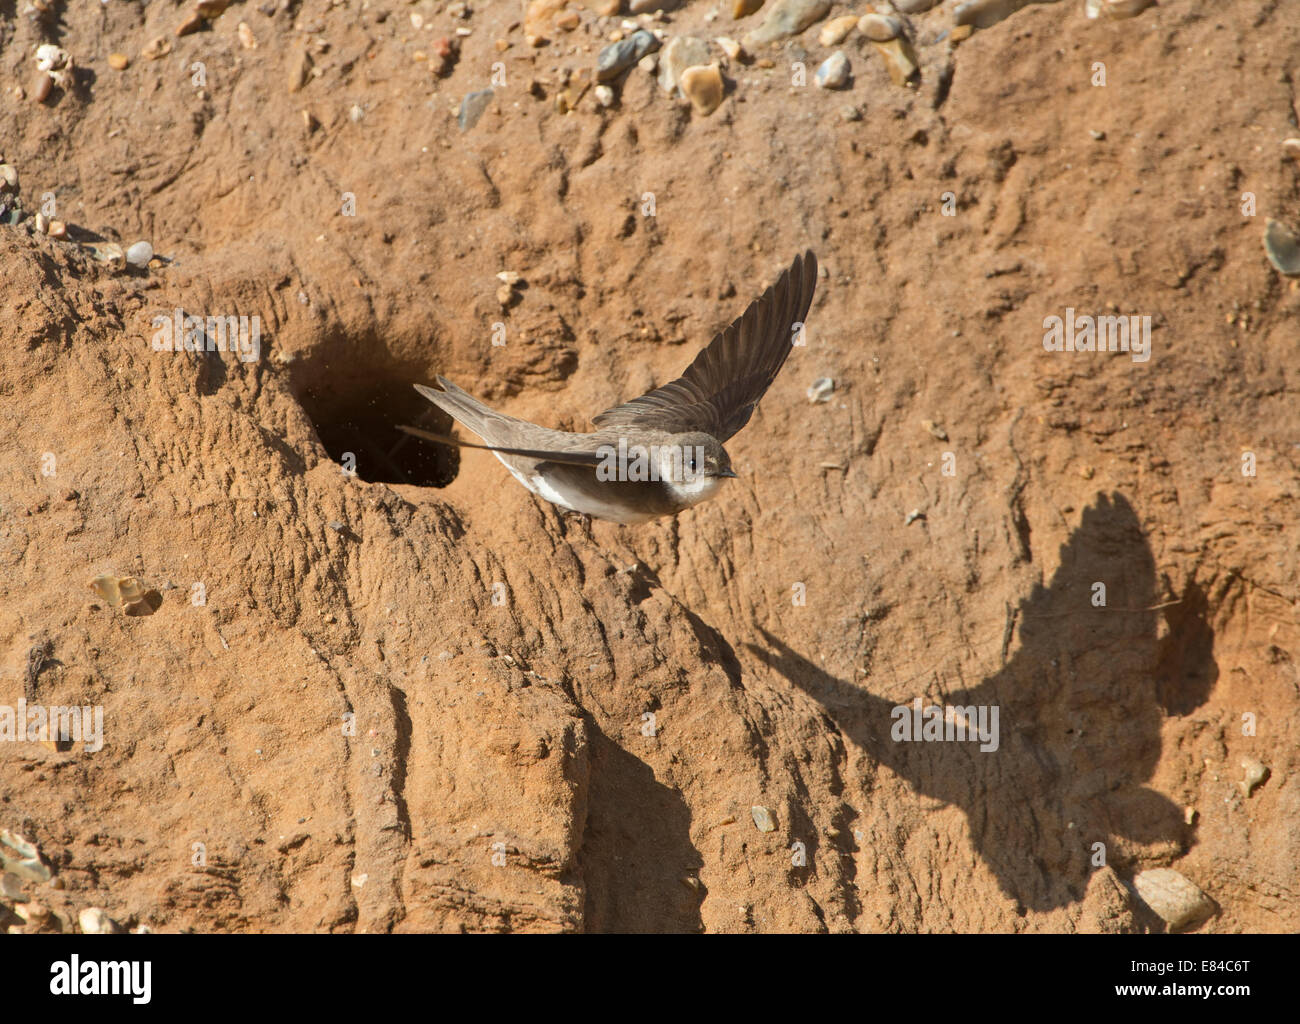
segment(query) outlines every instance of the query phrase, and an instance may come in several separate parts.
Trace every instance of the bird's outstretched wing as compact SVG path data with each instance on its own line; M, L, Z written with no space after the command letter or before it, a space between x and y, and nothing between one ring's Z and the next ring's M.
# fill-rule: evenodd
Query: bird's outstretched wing
M810 307L817 279L817 262L811 250L795 258L773 286L751 304L744 314L703 348L680 378L600 414L592 422L602 429L629 426L658 429L673 433L703 431L724 442L746 425L756 405L772 383L787 358Z

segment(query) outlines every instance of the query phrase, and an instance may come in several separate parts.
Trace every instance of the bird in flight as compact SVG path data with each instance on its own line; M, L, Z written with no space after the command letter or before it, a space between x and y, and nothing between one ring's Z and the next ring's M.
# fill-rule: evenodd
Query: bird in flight
M445 378L437 377L438 389L416 384L417 391L486 443L476 444L407 426L399 429L426 440L492 451L520 483L537 496L573 512L629 524L677 514L715 495L726 479L736 477L723 444L744 427L800 337L815 289L818 268L812 251L801 254L745 312L702 350L678 379L593 417L594 433L572 433L544 427L494 411Z

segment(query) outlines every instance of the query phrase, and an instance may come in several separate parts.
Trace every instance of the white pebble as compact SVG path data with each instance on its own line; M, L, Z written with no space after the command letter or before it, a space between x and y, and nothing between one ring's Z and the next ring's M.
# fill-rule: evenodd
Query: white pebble
M829 89L842 89L847 85L849 78L849 60L842 51L837 51L820 66L815 75L815 82L818 87Z
M751 813L755 826L762 832L773 832L776 828L776 824L773 816L770 810L763 806L756 805L751 808Z
M78 919L82 932L86 934L113 934L122 932L121 926L110 918L105 911L99 908L90 907L82 910L79 914Z
M151 244L146 241L139 241L128 248L126 252L126 260L130 265L140 268L146 267L155 254Z
M834 380L824 377L817 380L808 388L806 393L809 401L813 403L825 403L830 401L834 390Z

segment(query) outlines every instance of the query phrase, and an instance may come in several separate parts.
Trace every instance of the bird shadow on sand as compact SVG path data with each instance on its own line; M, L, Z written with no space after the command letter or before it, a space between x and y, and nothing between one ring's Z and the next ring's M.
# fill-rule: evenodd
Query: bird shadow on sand
M580 856L586 893L585 906L586 931L596 933L696 933L703 930L699 906L705 893L702 885L695 891L682 880L696 877L704 861L690 841L690 811L680 792L656 781L652 768L603 733L592 718L587 718L591 764L586 824Z
M1218 676L1204 595L1192 586L1177 604L1157 611L1155 563L1134 510L1124 496L1099 494L1060 553L1060 565L1047 586L1037 584L1016 611L1020 642L1004 665L977 685L940 694L934 686L889 700L873 695L869 675L861 685L835 677L764 630L767 650L749 644L749 649L819 703L845 736L924 795L959 807L966 813L976 850L1021 911L1050 911L1081 900L1093 867L1094 843L1104 843L1108 862L1124 871L1123 850L1136 844L1167 844L1184 851L1195 841L1178 805L1143 784L1152 777L1161 752L1160 730L1165 714L1186 714L1205 702ZM909 740L901 738L900 704L912 718L912 699L924 694L924 703L981 708L998 711L997 750L982 750L980 740ZM1156 635L1160 614L1169 623L1167 636ZM1105 606L1097 606L1098 583L1105 585Z

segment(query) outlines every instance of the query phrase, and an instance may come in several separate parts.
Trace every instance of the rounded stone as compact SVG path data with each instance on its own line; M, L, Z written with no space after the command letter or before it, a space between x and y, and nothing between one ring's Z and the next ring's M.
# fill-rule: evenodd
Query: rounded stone
M902 35L902 24L897 18L887 15L871 13L863 16L858 22L858 28L870 41L882 43L888 42Z
M691 102L694 109L702 115L707 116L714 112L722 103L724 92L722 77L718 65L714 63L706 66L699 66L688 68L681 74L678 84L682 92Z
M146 267L155 254L152 245L146 241L139 241L128 248L126 252L126 260L130 265L141 268Z

